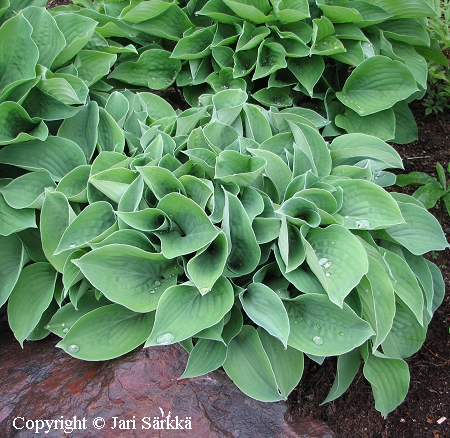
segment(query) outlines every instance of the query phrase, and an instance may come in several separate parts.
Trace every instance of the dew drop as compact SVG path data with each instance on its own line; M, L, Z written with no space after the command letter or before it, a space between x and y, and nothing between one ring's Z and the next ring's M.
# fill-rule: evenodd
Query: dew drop
M225 89L229 89L229 86L225 85L224 86L223 84L222 89L227 90Z
M79 351L79 346L75 344L73 344L68 347L68 351L72 353L75 353Z
M76 247L77 246L73 243L72 242L69 246L69 249L72 249Z
M152 288L150 291L151 294L154 294L155 292Z
M154 82L156 82L156 78L154 77L153 77L150 79Z
M67 327L62 330L63 333L67 333L69 330Z
M335 241L332 241L331 244L334 245L335 243Z
M321 258L320 260L319 258L319 263L323 268L328 269L332 264L329 260L328 258Z
M316 345L321 346L319 345L323 345L324 342L322 337L318 336L316 336L313 339L313 341Z
M47 330L50 330L50 325L46 325L44 328Z
M162 284L161 283L159 280L155 280L154 282L154 286L157 287L158 287Z
M361 219L363 220L359 220L355 221L355 226L360 229L364 229L372 227L371 226L371 222L368 220Z
M328 277L332 276L331 275L331 273L330 272L326 272L325 276Z
M169 332L161 334L157 337L156 342L161 345L163 345L170 344L175 338L174 334Z
M344 333L343 332L339 332L339 336L343 337L344 335Z
M201 288L199 289L202 294L204 294L210 291L212 289L205 284L202 284Z
M62 323L61 326L63 327L67 324L64 323Z
M316 323L316 326L319 330L321 328L320 324Z

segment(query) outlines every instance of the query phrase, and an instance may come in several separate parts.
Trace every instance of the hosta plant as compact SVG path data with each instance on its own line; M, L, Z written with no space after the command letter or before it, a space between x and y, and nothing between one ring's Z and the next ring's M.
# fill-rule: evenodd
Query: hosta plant
M438 44L426 30L426 17L436 17L436 12L426 0L341 0L337 1L279 0L237 1L233 0L171 1L158 0L144 1L103 1L77 0L70 10L98 22L90 48L100 50L113 44L131 42L139 48L137 53L122 53L110 78L121 83L161 90L172 84L183 89L184 96L191 106L197 106L198 96L228 88L247 90L251 100L267 107L287 108L293 105L310 107L327 116L331 123L323 131L328 136L357 132L370 134L399 143L407 143L415 139L417 130L407 102L424 95L427 82L427 59L438 61L442 58ZM55 19L68 8L55 8Z
M337 378L325 402L333 400L347 389L363 361L363 373L372 386L377 409L385 416L404 400L410 378L405 358L416 352L424 341L428 323L444 297L444 284L438 268L421 256L426 252L448 247L439 224L418 199L384 190L396 181L389 169L403 165L394 149L379 138L362 133L341 134L327 144L321 133L331 121L309 108L260 106L241 87L216 90L199 95L196 107L178 111L147 88L129 91L116 82L119 68L132 61L118 60L147 50L99 34L102 28L119 30L122 22L94 20L76 8L60 9L52 15L35 2L21 11L2 8L4 21L0 33L0 305L7 303L9 324L19 342L41 339L52 332L61 337L58 347L75 357L87 360L107 360L124 354L139 346L150 347L179 343L190 353L183 378L201 375L222 367L241 390L260 401L284 400L302 377L304 355L321 364L329 356L337 357ZM161 66L180 67L182 62L157 47L146 60L156 66L150 83L157 82ZM110 13L123 14L124 2L104 2ZM132 6L175 8L171 3L132 2ZM22 50L9 50L17 43Z

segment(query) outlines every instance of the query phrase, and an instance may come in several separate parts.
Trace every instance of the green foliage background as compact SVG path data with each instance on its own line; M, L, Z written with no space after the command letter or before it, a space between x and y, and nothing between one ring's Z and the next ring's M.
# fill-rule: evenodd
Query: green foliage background
M426 17L435 13L426 1L361 0L332 2L297 0L252 1L218 0L180 2L152 1L74 1L75 5L46 10L43 0L3 1L0 9L0 306L7 302L9 323L19 342L41 339L52 332L63 338L57 345L73 356L90 361L115 358L143 344L146 348L179 342L190 354L183 378L201 375L222 366L241 391L261 401L284 400L302 377L304 354L320 363L328 356L338 356L337 377L325 403L346 391L363 361L363 372L373 389L377 409L385 416L405 398L409 382L407 358L421 347L429 321L444 297L444 284L438 268L421 255L448 246L440 225L417 198L385 191L396 179L388 169L402 167L401 158L385 140L407 143L415 138L415 124L407 103L425 94L428 59L443 63L439 47L426 31ZM153 91L180 88L190 108L177 111Z

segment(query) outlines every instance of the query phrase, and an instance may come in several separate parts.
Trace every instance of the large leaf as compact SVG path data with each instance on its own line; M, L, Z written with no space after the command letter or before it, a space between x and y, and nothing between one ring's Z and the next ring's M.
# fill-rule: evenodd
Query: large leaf
M359 370L361 360L360 358L359 349L355 349L338 357L337 362L337 370L335 379L329 393L322 404L332 401L341 396L348 388Z
M158 49L150 49L143 52L137 62L131 61L123 62L113 70L109 77L119 80L132 85L145 86L152 89L157 90L165 89L172 84L181 68L181 62L176 59L170 58L170 52Z
M17 210L17 209L11 208L0 193L0 236L8 236L16 232L30 228L36 228L36 217L35 210L31 208Z
M400 224L404 222L402 213L394 199L382 188L373 183L363 180L353 180L351 179L334 181L333 184L343 189L343 202L339 214L344 217L344 226L349 229L371 229L384 228Z
M392 329L382 344L383 353L390 358L399 359L406 358L417 352L425 341L427 326L421 326L417 320L417 317L408 309L397 303Z
M228 255L228 247L226 238L224 234L220 233L207 247L200 250L189 261L186 266L187 274L197 287L202 295L210 291L215 283L223 273Z
M94 152L98 137L99 111L97 103L93 101L91 101L80 111L74 116L63 121L58 131L58 136L71 140L77 144L81 148L85 155L87 160L91 158Z
M33 29L29 22L22 14L18 14L3 24L0 29L0 53L2 54L0 62L0 95L6 86L18 81L25 81L36 77L36 72L35 70L39 55L38 49L31 37Z
M66 250L87 246L89 242L93 241L104 233L114 225L116 221L111 205L103 200L89 205L73 220L63 234L56 250L54 254L57 255Z
M376 258L369 256L369 271L366 278L361 281L357 288L364 318L364 319L370 323L376 334L372 341L373 348L374 352L384 340L392 327L395 310L395 299L394 290L389 276L385 269L385 265L381 263Z
M118 55L92 50L82 50L77 55L74 62L74 66L77 68L78 76L85 81L88 86L90 86L108 74L111 68L116 61Z
M80 165L86 164L86 158L83 152L77 144L70 140L58 137L49 137L43 141L35 140L27 142L19 146L15 145L7 146L0 150L0 162L20 167L29 170L37 170L44 169L48 170L54 179L58 181L66 174Z
M288 345L306 353L318 356L332 356L346 353L365 342L373 333L369 324L357 316L351 308L346 304L341 308L332 303L327 295L311 294L304 294L294 299L284 301L289 318L291 328Z
M5 303L18 280L26 256L25 249L21 241L15 233L9 236L0 236L0 308Z
M43 196L45 189L54 190L55 184L48 171L37 171L28 173L17 178L12 181L6 186L0 190L6 202L12 207L16 209L33 208L41 208L43 201Z
M181 341L190 337L204 329L210 327L219 322L232 307L234 300L234 295L232 286L225 277L221 277L215 284L210 292L202 296L197 287L186 284L174 286L167 289L161 297L156 311L155 322L153 329L146 342L145 346L170 344Z
M243 275L252 272L256 267L259 262L261 251L251 226L249 218L243 206L238 197L229 192L225 191L225 202L222 225L222 229L226 236L228 244L229 253L227 261L227 268L236 275Z
M111 304L94 310L81 317L72 327L62 340L56 346L63 348L66 352L76 358L93 361L106 360L120 356L132 350L143 343L151 330L154 313L136 313L117 304Z
M260 339L255 329L251 326L245 325L237 336L232 339L228 347L227 357L223 365L223 367L228 375L239 388L246 394L258 400L269 402L278 401L284 398L278 391L278 388L273 371Z
M387 359L374 356L370 354L366 360L363 369L364 376L371 384L373 393L375 400L375 408L385 417L399 405L403 402L408 390L410 378L409 371L407 363L400 359Z
M272 336L279 339L286 349L289 333L289 322L285 307L277 294L269 287L261 283L252 283L248 286L246 291L242 292L239 296L241 302L244 310L251 320L264 329Z
M69 253L73 251L71 249L55 256L54 253L64 232L75 217L75 215L66 197L62 193L56 192L51 192L47 191L45 197L41 212L40 221L40 230L42 242L42 246L45 256L58 272L63 272L64 265Z
M396 152L394 148L378 138L370 135L353 133L340 136L334 139L330 145L331 155L333 162L333 166L345 164L353 165L365 159L369 159L379 161L384 163L389 167L402 168L402 161L400 155Z
M266 164L266 160L262 158L246 156L232 150L227 150L220 153L216 160L215 171L214 177L223 181L235 183L242 187L251 185L256 178L262 173Z
M157 199L161 200L165 196L174 192L185 194L185 190L183 185L174 175L170 170L161 167L151 166L145 166L143 167L137 167L137 169L142 176L146 184L151 190Z
M23 269L15 286L11 293L8 303L8 318L9 324L16 338L23 347L23 342L36 326L41 318L42 315L49 305L53 297L56 278L56 272L49 263L35 263L28 266Z
M39 55L37 63L45 67L50 69L53 62L60 52L66 45L66 41L63 34L58 27L54 19L46 9L33 6L24 9L22 13L31 25L33 29L31 38L37 46L39 51Z
M289 346L285 347L279 340L268 334L265 330L258 328L257 332L266 353L269 359L272 370L274 374L280 392L287 398L290 393L298 384L303 373L304 363L303 353Z
M178 226L179 230L166 231L154 233L161 239L161 251L166 258L170 259L197 251L204 247L214 240L220 231L213 225L206 214L195 202L179 193L170 193L161 199L157 206L161 210Z
M83 204L88 202L87 195L87 188L91 167L90 165L86 164L85 165L77 167L67 174L58 184L57 191L62 193L66 196L69 201L83 203Z
M310 230L306 237L305 243L306 247L306 260L309 266L319 280L326 291L330 300L337 305L342 307L344 299L368 271L368 263L366 251L356 237L349 231L338 225L331 225L326 228L319 228Z
M270 5L268 0L260 0L254 1L246 0L242 1L230 0L223 0L224 3L235 13L240 17L246 19L250 21L258 24L263 23L273 18L271 15L267 15L271 9Z
M448 247L448 244L441 227L438 221L426 210L418 205L411 203L407 203L399 202L398 204L406 223L399 224L386 230L390 237L405 247L416 256L432 250L442 250Z
M158 301L165 290L176 282L176 275L178 268L174 260L167 260L160 254L150 253L136 247L122 244L112 244L103 246L88 253L79 259L73 261L80 269L85 277L110 300L126 307L136 312L149 312L156 309Z
M212 26L198 29L192 33L178 41L171 54L171 58L182 59L184 60L189 59L194 59L203 58L211 54L211 44L214 36L215 26Z
M0 146L5 145L24 142L36 139L43 141L47 138L48 133L48 129L44 122L38 118L31 118L21 106L14 102L4 102L0 104Z
M384 259L389 266L389 273L392 278L393 287L396 294L402 301L412 312L416 317L419 323L423 326L424 297L416 277L410 268L407 262L403 260L403 258L393 252L385 250L380 250L381 253Z
M390 108L379 112L362 117L350 108L346 108L342 114L338 114L335 119L335 125L343 129L348 133L363 133L375 136L385 141L394 139L395 135L395 115L393 109Z
M342 91L336 93L336 97L344 104L362 116L372 114L390 108L397 102L407 98L417 90L415 78L409 69L403 64L398 61L394 61L384 56L374 56L367 59L356 67L345 83Z
M119 203L122 197L129 187L138 176L137 172L134 172L128 169L122 168L118 169L109 169L98 173L90 177L89 183L103 193L114 202Z
M55 69L62 66L74 57L88 42L92 36L98 23L92 19L75 13L66 13L62 14L59 14L54 17L58 27L63 34L66 41L66 45L59 53L53 61L51 68Z
M435 12L432 7L431 4L422 0L399 0L395 1L389 0L369 0L368 3L374 4L378 6L398 18L415 18L413 17L422 18L428 16L434 16Z
M163 12L157 15L147 19L134 25L133 28L149 34L171 40L177 41L182 37L184 32L192 26L192 24L182 9L177 4L171 4L171 7L168 8Z
M49 322L46 328L62 338L63 338L76 322L79 319L84 315L98 308L111 303L104 296L99 300L97 300L93 291L89 291L88 293L84 294L76 304L76 308L72 302L64 305L58 309ZM73 264L73 266L77 269Z
M206 339L200 339L196 344L191 352L184 372L180 377L180 379L200 376L210 372L222 366L226 358L227 352L227 347L222 342Z

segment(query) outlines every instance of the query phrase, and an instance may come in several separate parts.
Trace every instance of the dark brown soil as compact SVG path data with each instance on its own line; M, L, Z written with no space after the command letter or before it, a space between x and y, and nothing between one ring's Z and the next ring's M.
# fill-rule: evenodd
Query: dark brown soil
M448 292L450 279L450 249L445 251L428 255L441 269L444 277L447 292L443 304L436 312L430 324L427 339L421 350L407 360L411 374L411 380L409 392L404 402L384 420L375 409L370 385L364 378L360 372L346 393L338 399L324 406L319 405L325 398L334 380L336 363L334 358L328 359L320 366L306 358L304 378L288 399L289 415L296 417L307 417L325 421L340 438L450 438L450 331L450 296ZM416 170L436 175L435 165L439 161L445 168L450 161L449 151L450 141L450 113L424 116L424 108L419 102L412 107L419 127L419 140L408 145L394 145L404 160L406 171ZM450 218L445 213L441 222L446 233L450 235ZM48 7L66 4L70 4L70 0L49 0ZM433 212L439 217L437 209Z
M404 402L384 420L375 409L370 385L360 371L346 393L338 399L323 406L319 406L326 396L334 380L336 365L334 358L327 359L321 367L307 358L303 380L288 400L291 415L323 420L330 426L339 438L443 438L450 437L450 332L450 297L449 293L450 267L450 250L431 254L427 256L442 269L447 291L443 304L436 312L430 324L426 341L420 351L407 360L411 374L411 380L409 392ZM436 176L436 162L440 162L446 168L450 160L449 152L450 140L450 113L444 114L424 116L424 108L419 101L412 107L419 127L419 140L408 145L393 145L405 161L406 171L422 171ZM441 222L446 234L450 234L450 217L445 213ZM443 417L449 418L440 425L437 421ZM433 212L439 218L439 212L436 208Z

